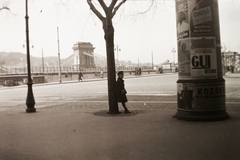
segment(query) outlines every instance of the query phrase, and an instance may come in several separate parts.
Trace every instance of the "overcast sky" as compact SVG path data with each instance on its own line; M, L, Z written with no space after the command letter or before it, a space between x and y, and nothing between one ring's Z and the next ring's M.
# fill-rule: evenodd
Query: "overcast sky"
M32 56L41 57L43 47L44 56L58 56L57 35L57 27L59 27L60 50L61 58L69 57L73 52L72 48L75 43L80 42L91 42L96 48L94 53L105 56L105 44L101 22L90 10L86 0L29 0L29 19L30 45L35 47L31 51ZM133 62L147 62L151 63L152 59L151 55L153 52L154 63L160 63L168 60L173 61L173 57L172 49L177 48L176 31L176 23L175 0L156 0L156 3L148 13L142 15L137 13L146 11L151 4L151 0L128 0L119 10L113 20L115 29L115 45L118 45L121 50L118 54L118 60L129 60ZM0 7L5 6L9 7L11 11L3 10L0 11L0 51L11 52L19 52L26 53L25 43L26 39L25 32L25 0L0 0ZM240 0L219 0L220 19L221 41L225 46L227 50L235 51L240 53ZM175 62L177 62L177 53L175 56Z

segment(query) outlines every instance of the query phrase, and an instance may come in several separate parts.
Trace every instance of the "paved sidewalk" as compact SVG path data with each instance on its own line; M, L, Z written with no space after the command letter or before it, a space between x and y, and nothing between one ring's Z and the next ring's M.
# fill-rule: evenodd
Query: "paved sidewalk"
M105 113L108 109L108 104L104 98L91 100L49 104L44 102L40 104L36 105L37 113L25 113L25 105L24 105L0 112L0 160L102 160L178 160L238 160L240 157L239 147L240 149L240 101L233 100L227 101L227 111L231 118L225 121L205 122L191 122L178 120L172 117L177 113L176 96L156 97L146 96L143 98L129 96L130 102L127 104L128 108L136 114L121 114L121 116L103 116L103 114L94 115L94 113ZM120 103L119 105L120 110L122 110Z
M45 108L37 108L37 113L26 113L24 108L0 112L0 160L7 160L81 160L158 160L238 160L240 157L239 147L240 149L240 109L238 104L227 104L227 111L232 118L225 121L207 122L191 122L178 120L172 117L176 114L176 103L150 103L148 104L133 102L128 103L129 110L137 111L137 114L117 116L97 116L92 113L108 110L107 102L72 102L44 107ZM122 110L121 105L118 106Z

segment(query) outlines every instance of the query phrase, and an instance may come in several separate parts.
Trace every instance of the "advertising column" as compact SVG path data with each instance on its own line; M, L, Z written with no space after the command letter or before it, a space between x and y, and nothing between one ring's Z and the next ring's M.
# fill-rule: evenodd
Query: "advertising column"
M178 51L179 79L177 82L177 92L178 110L175 116L177 119L192 120L217 120L230 118L226 112L225 99L225 81L222 76L222 72L220 38L219 21L218 4L218 0L176 0L177 29Z

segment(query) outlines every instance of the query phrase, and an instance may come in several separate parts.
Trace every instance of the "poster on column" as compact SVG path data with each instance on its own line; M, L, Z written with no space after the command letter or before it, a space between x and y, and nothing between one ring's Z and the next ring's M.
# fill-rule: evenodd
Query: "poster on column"
M194 102L194 104L193 105L195 110L223 110L225 107L225 86L224 82L215 82L213 83L204 84L204 83L195 84L193 88Z
M213 0L189 0L189 9L190 25L190 36L193 37L215 36L214 31L214 22L213 5Z
M190 27L189 23L188 4L188 0L177 0L176 3L176 8L177 18L176 22L177 26L177 30L178 48L178 52L177 50L178 56L178 68L179 78L182 79L190 79L191 77L190 57L190 46L189 33Z
M176 2L177 8L176 6L177 20L177 39L189 38L189 31L190 27L189 23L188 6L188 0L177 0Z
M192 38L191 41L191 47L190 51L191 57L191 78L201 79L202 78L217 78L217 71L216 52L216 45L215 38L211 37L209 38Z
M213 83L207 83L209 84L201 83L178 83L177 86L177 93L178 109L185 110L205 111L216 110L221 110L225 108L225 86L223 82L215 82Z
M178 70L179 78L182 79L189 79L191 78L191 74L190 57L191 59L190 52L190 43L189 39L180 39L182 40L178 40Z
M215 30L214 26L215 24L214 20L216 19L215 14L213 8L213 0L176 0L177 26L178 52L179 74L179 79L202 79L211 78L209 79L217 78L217 66L216 39Z
M202 78L217 78L217 67L216 44L216 40L214 30L214 16L212 7L213 5L213 0L189 0L189 4L188 2L189 7L190 27L191 49L191 78L201 79Z

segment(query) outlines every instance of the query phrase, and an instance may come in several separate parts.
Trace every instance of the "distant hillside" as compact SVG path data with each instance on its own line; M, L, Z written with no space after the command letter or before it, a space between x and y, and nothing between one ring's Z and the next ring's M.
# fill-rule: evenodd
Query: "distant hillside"
M25 54L18 52L0 52L0 68L1 66L6 67L13 67L22 68L27 66L26 54ZM58 67L58 57L56 56L54 57L44 57L44 66L53 67ZM143 63L139 64L130 62L132 61L127 61L119 60L118 62L119 66L125 66L130 67L139 66L144 67L153 65L150 63ZM70 56L64 59L61 59L61 66L64 67L69 66L67 67L72 67L74 63L74 59L73 55L70 55ZM31 62L31 66L36 67L42 67L42 58L40 57L36 57L30 56ZM104 59L101 67L105 67L106 65L106 59Z
M0 65L3 65L7 67L25 67L27 63L27 59L26 54L25 54L18 52L0 52ZM57 66L58 64L58 58L57 56L55 57L44 57L44 66ZM31 65L33 66L40 67L42 66L42 58L40 57L36 57L30 56L31 61ZM72 55L67 58L63 59L61 59L61 65L64 66L72 66L73 64L73 55Z

